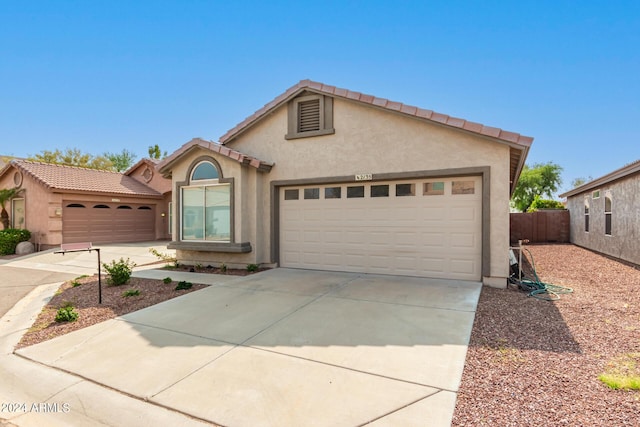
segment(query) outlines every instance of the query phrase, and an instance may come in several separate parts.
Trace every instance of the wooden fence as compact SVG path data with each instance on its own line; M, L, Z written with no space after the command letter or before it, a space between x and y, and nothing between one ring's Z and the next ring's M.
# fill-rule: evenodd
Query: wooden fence
M568 210L540 210L540 211L529 213L510 213L510 239L512 243L526 239L533 243L543 243L550 242L565 243L569 242L570 214Z

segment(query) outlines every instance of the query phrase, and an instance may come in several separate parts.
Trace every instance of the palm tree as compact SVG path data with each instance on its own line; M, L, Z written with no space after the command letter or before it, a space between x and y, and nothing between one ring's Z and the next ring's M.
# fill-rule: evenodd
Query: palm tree
M0 204L1 208L0 217L0 221L3 225L3 229L8 229L10 221L9 220L9 215L5 207L5 203L18 195L22 190L17 188L12 188L8 189L0 189Z

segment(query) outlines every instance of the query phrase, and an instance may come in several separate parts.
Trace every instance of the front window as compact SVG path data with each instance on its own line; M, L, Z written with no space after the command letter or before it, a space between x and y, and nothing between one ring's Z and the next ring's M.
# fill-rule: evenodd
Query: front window
M204 161L196 166L191 175L190 185L181 188L182 240L191 241L208 241L231 242L231 188L229 183L221 183L219 179L220 175L218 168L210 162Z

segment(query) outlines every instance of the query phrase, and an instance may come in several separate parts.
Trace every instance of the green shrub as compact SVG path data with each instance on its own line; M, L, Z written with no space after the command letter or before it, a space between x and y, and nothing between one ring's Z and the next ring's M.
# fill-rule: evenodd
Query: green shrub
M527 212L533 212L537 211L541 209L565 209L564 205L559 201L553 200L543 199L538 195L536 195L533 202L528 209Z
M169 277L167 277L163 279L163 283L168 284L170 284L172 281L173 280Z
M226 273L227 271L227 267L225 263L222 263L219 268L222 273Z
M250 272L254 272L258 271L259 267L257 264L248 264L246 267L247 271Z
M82 275L74 279L71 283L72 287L77 287L82 285L83 284L79 282L79 280L90 276L86 275Z
M20 242L30 240L31 234L28 230L20 229L16 229L8 228L10 229L0 230L0 255L8 255L15 254L16 247Z
M184 281L180 281L176 287L175 290L184 290L189 289L193 286L192 283Z
M72 322L77 320L79 316L78 312L74 310L74 306L67 302L65 305L59 308L56 314L55 321L59 323L64 322Z
M133 268L136 264L128 258L126 260L122 258L118 261L112 260L110 264L104 263L102 264L104 269L109 273L110 277L108 280L108 283L115 286L126 284L129 280L131 276Z
M122 296L125 297L139 296L141 294L140 290L136 289L130 289L122 293Z

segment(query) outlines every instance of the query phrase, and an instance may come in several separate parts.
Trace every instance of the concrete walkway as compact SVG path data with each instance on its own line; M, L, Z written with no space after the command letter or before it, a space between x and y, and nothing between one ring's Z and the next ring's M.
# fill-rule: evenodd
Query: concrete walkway
M0 384L8 385L9 394L0 388L2 402L46 402L68 404L71 410L51 413L0 414L18 425L84 425L197 425L202 421L228 426L325 426L356 426L370 423L375 426L449 426L452 416L481 284L477 283L283 269L278 269L246 277L183 273L185 277L171 277L210 284L208 288L18 351L18 357L10 352L22 333L15 318L13 334L0 330L2 345ZM43 304L41 296L34 296L13 314L34 311ZM166 271L138 270L135 275L152 278L166 278ZM43 296L53 290L38 288Z

